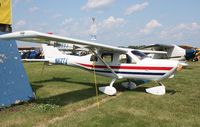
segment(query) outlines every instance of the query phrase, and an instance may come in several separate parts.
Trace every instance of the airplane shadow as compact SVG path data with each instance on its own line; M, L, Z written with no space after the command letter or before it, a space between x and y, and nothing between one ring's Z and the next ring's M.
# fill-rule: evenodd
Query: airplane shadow
M95 90L92 88L86 88L88 89L83 89L69 92L60 94L58 95L53 96L45 98L40 98L36 99L36 103L43 104L53 104L61 106L64 106L69 104L74 103L90 98L95 96Z
M139 86L135 89L131 90L132 91L135 92L139 92L146 93L146 89L151 87ZM179 91L178 91L171 89L166 88L166 94L173 95L178 92L181 92ZM117 90L122 92L127 90L131 91L130 90L130 89L124 88L123 86L119 85L117 88Z
M183 69L189 69L190 70L195 69L191 67L187 67Z
M90 86L90 88L83 89L74 91L72 91L49 97L45 98L38 98L34 101L37 103L49 104L53 104L61 106L67 105L69 104L78 102L96 96L94 83L89 82L75 81L71 80L71 78L63 78L53 77L52 79L48 79L40 81L33 82L32 85L33 91L35 91L35 92L39 89L45 85L41 85L42 83L58 81L57 82L73 83L77 83L77 84ZM123 92L129 90L120 85L120 84L125 81L124 80L117 82L114 86L117 90L119 92ZM139 87L131 91L135 92L139 92L146 93L145 89L149 88L150 87L140 86ZM168 94L172 95L176 93L177 91L171 89L167 89L166 92ZM109 81L107 84L104 84L98 83L98 87L100 86L104 86L109 85ZM100 95L104 93L99 92ZM145 84L141 84L139 85L143 85Z
M94 83L90 82L76 81L78 80L74 81L72 78L68 78L64 77L66 78L52 77L54 78L39 81L32 82L35 83L40 84L50 82L57 82L70 83L74 83L82 85L93 86L94 88ZM104 85L102 84L97 84L100 85Z
M43 85L36 85L33 83L31 83L32 90L35 92L39 89L43 87Z
M135 92L139 92L146 93L146 89L151 87L144 86L147 84L146 83L150 82L149 81L143 80L132 80L133 82L137 84L137 88L132 90L131 91ZM125 88L121 85L119 85L123 82L122 80L120 84L119 82L119 84L115 86L117 90L122 92L125 91L129 90L130 91L130 89ZM176 92L180 92L181 91L177 91L172 89L166 88L166 94L168 94L172 95L176 93Z
M54 82L63 82L69 85L70 83L74 83L82 85L90 86L90 88L88 88L72 91L56 95L50 97L42 98L36 98L36 100L34 102L41 104L53 104L61 106L67 105L69 104L78 102L96 96L95 90L94 86L95 87L94 83L90 82L76 81L71 80L71 78L64 78L52 77L54 78L38 81L32 82L32 88L34 92L35 92L42 87L44 87L45 86L41 84L43 83ZM104 84L98 83L98 87L100 86L104 86L109 84L109 81L108 84ZM99 92L99 95L104 94Z

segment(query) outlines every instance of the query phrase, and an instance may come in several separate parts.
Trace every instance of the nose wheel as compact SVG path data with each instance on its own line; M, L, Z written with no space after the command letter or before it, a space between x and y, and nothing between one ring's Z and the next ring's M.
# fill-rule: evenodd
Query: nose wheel
M164 95L166 93L166 89L164 85L160 82L158 82L159 86L148 88L147 87L146 92L154 95Z
M137 88L137 87L136 83L132 82L129 80L127 81L129 82L124 82L121 84L124 88L132 90Z

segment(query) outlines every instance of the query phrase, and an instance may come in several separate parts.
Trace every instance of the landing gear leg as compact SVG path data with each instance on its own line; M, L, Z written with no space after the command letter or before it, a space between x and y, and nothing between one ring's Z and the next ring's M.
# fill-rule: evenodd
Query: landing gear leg
M156 82L160 85L155 87L149 88L148 89L147 87L146 92L154 95L164 95L166 92L165 86L160 82Z
M109 86L103 87L99 87L99 90L104 93L111 96L116 94L117 91L116 90L113 86L114 82L118 79L117 78L113 78Z

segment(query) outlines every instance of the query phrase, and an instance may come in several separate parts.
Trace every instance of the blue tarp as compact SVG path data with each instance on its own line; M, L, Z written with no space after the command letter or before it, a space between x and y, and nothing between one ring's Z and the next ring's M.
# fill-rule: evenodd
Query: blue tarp
M3 40L0 40L0 108L9 106L13 104L25 101L27 101L35 97L29 82L22 63L21 60L20 55L17 48L16 41L14 40L7 41Z

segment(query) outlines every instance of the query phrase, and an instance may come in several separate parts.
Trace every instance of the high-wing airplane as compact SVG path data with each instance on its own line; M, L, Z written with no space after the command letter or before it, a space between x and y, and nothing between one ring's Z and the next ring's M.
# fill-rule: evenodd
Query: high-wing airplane
M176 45L172 44L153 44L142 48L143 50L145 49L144 53L151 57L151 58L156 59L167 59L179 61L180 65L182 65L184 67L190 66L186 63L186 57L185 59L186 54L186 50ZM150 50L148 51L154 51L154 53L150 53L146 52L146 51Z
M20 31L22 32L17 32L1 35L0 34L0 39L11 39L32 42L44 43L48 43L51 41L76 44L83 45L91 50L92 53L84 56L80 56L66 55L62 54L57 48L51 48L51 50L46 50L44 45L44 51L47 56L46 56L44 61L48 61L51 63L67 65L79 67L83 68L89 71L95 71L97 74L109 77L113 78L112 79L109 86L103 87L99 87L100 91L108 95L115 95L117 91L113 86L114 82L118 79L131 79L148 80L157 82L161 86L158 86L146 89L147 92L157 95L161 95L165 94L165 86L160 82L164 79L168 78L173 77L179 64L177 61L167 60L153 59L148 57L143 53L136 49L120 48L113 46L92 42L75 39L64 37L48 34L32 31ZM129 80L126 85L136 85Z

